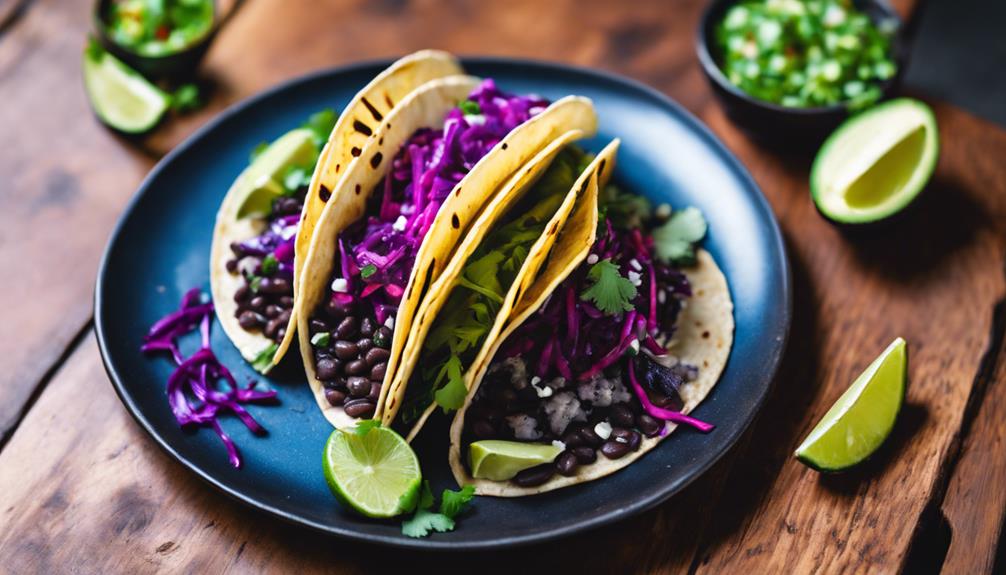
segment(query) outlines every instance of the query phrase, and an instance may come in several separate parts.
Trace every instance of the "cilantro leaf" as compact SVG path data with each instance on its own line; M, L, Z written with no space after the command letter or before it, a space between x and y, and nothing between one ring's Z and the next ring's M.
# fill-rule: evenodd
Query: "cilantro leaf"
M444 490L441 498L440 513L452 519L467 509L474 495L475 490L473 485L466 485L458 491Z
M254 369L260 373L264 373L272 367L273 358L279 346L275 343L272 343L257 354L251 364Z
M612 185L608 185L601 190L600 205L599 209L603 216L608 218L616 228L631 229L640 227L652 216L652 204L645 196L621 192L618 188Z
M261 263L261 270L263 275L270 276L277 271L279 264L278 260L272 252L264 257Z
M598 309L604 313L609 315L633 309L632 299L636 298L637 292L636 286L629 280L620 274L619 267L608 259L604 259L593 265L588 273L588 279L593 281L592 285L580 295L582 300L591 300Z
M695 261L695 248L694 244L703 238L707 231L707 224L700 210L690 206L684 210L673 213L667 222L654 230L653 234L656 256L660 260L678 265L693 265Z
M428 536L432 531L443 532L451 531L455 528L455 524L454 520L447 516L439 513L435 513L422 509L418 509L412 518L403 521L402 526L402 534L409 537L418 538Z
M302 127L313 131L315 142L319 149L326 143L333 128L337 120L337 116L333 110L327 108L311 115Z
M470 100L465 100L459 104L459 108L464 115L477 115L481 114L480 106L477 102Z
M105 51L103 47L95 37L89 37L85 49L85 54L90 61L98 63L104 55Z
M377 268L376 265L371 263L366 265L360 269L360 276L364 279L368 278L377 272Z
M201 107L204 103L198 85L191 83L186 83L181 86L171 94L170 101L171 108L176 112L185 113L193 111Z
M417 509L421 509L428 510L432 508L434 504L434 497L428 480L424 480L422 486L417 506Z
M249 163L253 163L269 146L269 142L262 141L253 148L249 155Z
M447 381L445 385L436 390L434 394L434 398L437 404L443 408L445 412L458 409L463 405L467 392L461 372L462 365L460 359L457 355L452 355L445 365Z
M254 276L251 280L249 286L253 293L258 293L262 279L262 278L258 276Z
M370 419L368 420L363 420L358 422L353 429L354 433L359 436L364 436L372 429L381 426L381 421L378 419Z

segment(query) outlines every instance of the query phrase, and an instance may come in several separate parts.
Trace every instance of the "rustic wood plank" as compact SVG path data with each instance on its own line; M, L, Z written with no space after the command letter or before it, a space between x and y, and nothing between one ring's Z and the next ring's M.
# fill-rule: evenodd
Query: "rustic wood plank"
M935 178L915 208L898 224L867 235L844 234L817 215L807 193L805 162L767 155L731 125L715 106L702 115L747 164L772 203L789 240L797 297L793 338L776 391L753 434L758 448L745 453L737 462L716 514L720 521L707 544L698 572L894 572L901 568L924 506L942 490L976 371L988 341L991 311L1003 294L1003 240L1006 236L1006 175L999 160L1006 154L1006 133L957 109L936 105L943 149ZM793 460L790 452L862 369L898 334L908 339L910 354L910 381L906 406L890 441L871 463L841 476L821 476Z
M706 515L702 512L717 490L724 464L660 509L562 543L497 553L455 556L447 563L441 555L418 554L351 545L268 518L217 493L163 453L129 417L114 395L100 364L93 336L89 336L55 377L0 456L0 572L23 573L72 571L84 573L188 572L363 573L396 568L417 572L511 573L520 568L556 572L590 557L597 571L622 572L630 566L637 570L687 571Z
M942 572L947 574L966 573L994 573L998 545L1001 541L1006 517L1006 459L1003 455L1006 440L1006 364L1006 299L998 309L996 327L999 340L994 348L990 350L988 369L979 384L985 387L975 416L963 444L961 457L955 468L942 508L951 530L951 541Z

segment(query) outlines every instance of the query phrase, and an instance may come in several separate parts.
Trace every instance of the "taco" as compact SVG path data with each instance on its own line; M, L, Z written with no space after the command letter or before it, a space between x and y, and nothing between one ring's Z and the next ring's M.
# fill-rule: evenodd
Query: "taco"
M318 220L297 294L299 339L308 379L325 416L337 427L352 426L357 419L374 417L408 339L412 317L454 255L457 243L464 237L494 195L518 169L559 136L573 130L591 135L597 124L591 101L571 96L551 104L540 97L504 94L492 81L454 75L425 84L401 101L346 170Z
M416 314L409 339L423 344L409 347L392 381L386 401L379 409L383 425L400 428L410 441L438 406L448 413L461 407L472 381L472 367L483 361L486 351L502 330L513 308L540 268L573 210L578 194L589 186L597 168L614 155L619 142L614 142L595 159L570 143L582 135L574 130L555 140L513 176L495 197L458 248L458 253L445 270Z
M449 461L458 484L474 484L476 494L509 497L536 494L599 478L623 468L653 448L681 423L707 432L713 427L687 415L709 394L725 366L733 338L732 304L726 280L709 253L695 246L707 229L700 212L692 207L670 215L667 207L658 208L655 213L669 218L659 223L645 198L623 193L606 183L613 162L599 168L598 186L589 186L562 230L546 263L517 301L500 334L488 345L470 373L473 384L451 426Z
M435 51L421 51L393 63L352 99L338 118L329 110L314 115L305 126L288 132L264 149L238 177L222 202L216 219L211 256L211 289L223 329L244 357L263 373L281 360L293 339L296 326L295 297L313 230L327 199L352 161L375 135L398 101L427 81L461 73L461 67L451 55Z

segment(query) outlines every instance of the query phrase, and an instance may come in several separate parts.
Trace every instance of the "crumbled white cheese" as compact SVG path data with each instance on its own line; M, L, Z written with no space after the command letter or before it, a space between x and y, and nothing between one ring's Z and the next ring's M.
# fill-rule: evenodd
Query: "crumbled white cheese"
M672 213L671 206L666 203L661 203L656 209L655 214L658 218L665 219L669 217Z
M289 226L281 229L280 235L283 240L288 240L296 235L298 230L297 226Z
M348 291L348 281L344 278L337 278L332 282L331 287L332 291L335 292L344 293Z
M532 385L536 385L540 383L542 379L538 376L533 376L530 381Z
M667 295L665 290L659 290L657 294L657 299L659 304L663 304L666 303Z
M481 125L485 124L487 118L483 115L465 114L464 118L467 123L472 126Z
M586 260L588 264L592 265L597 263L599 259L597 254L589 254Z
M407 222L405 216L400 215L397 219L392 226L395 231L401 232L405 230Z
M639 353L640 345L640 344L638 339L633 339L629 346L630 349L632 354L634 355Z
M595 425L594 431L601 439L606 440L610 437L612 430L612 426L608 422L604 421Z
M552 440L551 444L558 449L562 450L566 450L566 446L562 441L556 440Z
M640 263L636 258L632 258L629 262L630 266L635 270L637 271L637 272L642 270L642 267Z
M389 316L385 321L383 325L389 329L390 330L394 329L394 318L393 316Z
M553 389L547 386L541 387L534 385L532 387L535 389L536 393L539 398L547 398L553 395Z
M627 275L628 279L633 285L637 287L641 285L641 275L636 271L630 270Z

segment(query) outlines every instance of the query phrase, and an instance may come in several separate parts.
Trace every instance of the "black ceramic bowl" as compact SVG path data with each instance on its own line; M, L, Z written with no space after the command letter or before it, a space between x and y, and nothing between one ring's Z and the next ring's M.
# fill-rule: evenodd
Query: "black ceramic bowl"
M158 56L143 55L119 44L110 36L106 24L112 0L96 0L92 14L94 29L101 43L106 50L149 79L155 81L159 80L180 81L191 77L206 53L213 39L223 24L218 2L214 2L214 22L207 33L181 50Z
M739 0L711 0L700 22L696 43L698 57L707 78L729 117L756 139L779 147L794 148L819 145L836 127L851 115L845 102L824 107L802 108L785 107L753 97L730 82L720 68L721 54L715 38L715 29L726 13ZM894 10L883 0L854 0L854 5L869 15L874 21L893 20L897 25L891 47L897 70L896 74L881 84L882 98L886 98L898 87L906 62L902 21Z

